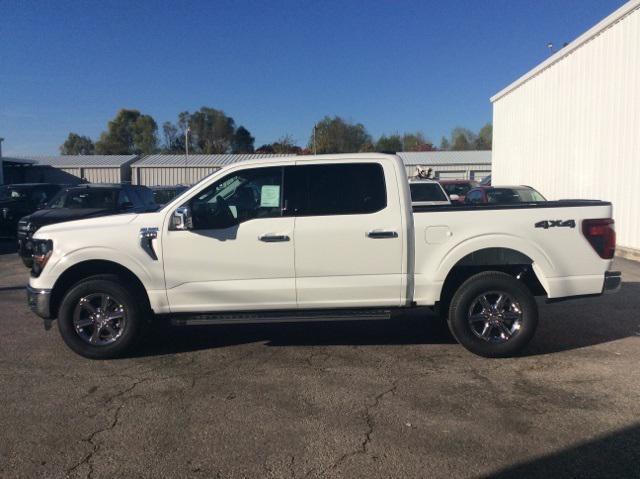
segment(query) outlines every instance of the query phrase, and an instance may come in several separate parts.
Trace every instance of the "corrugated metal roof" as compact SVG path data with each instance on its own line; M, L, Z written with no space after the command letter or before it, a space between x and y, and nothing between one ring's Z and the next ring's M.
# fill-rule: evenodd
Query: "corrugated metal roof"
M59 156L21 156L16 158L27 160L32 160L38 165L43 165L57 167L121 167L134 160L139 156L136 155L63 155Z
M439 151L417 152L398 152L397 155L401 157L406 166L419 165L433 166L444 165L464 165L485 164L490 165L492 153L490 150L470 150L468 151Z
M186 155L158 154L145 156L131 166L138 167L183 167L187 166L192 167L220 167L239 162L255 159L288 156L296 156L294 155L256 154L210 154L212 155L201 154L189 155L187 160Z
M493 103L517 88L524 83L544 70L552 66L563 58L569 55L584 44L589 41L614 24L637 9L640 9L640 0L631 0L623 5L618 9L590 29L531 70L491 97L490 100Z

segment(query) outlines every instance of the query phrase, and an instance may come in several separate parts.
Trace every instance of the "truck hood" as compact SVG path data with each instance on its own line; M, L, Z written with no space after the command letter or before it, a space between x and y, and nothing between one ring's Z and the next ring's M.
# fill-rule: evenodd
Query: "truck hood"
M89 208L85 209L53 208L55 209L42 209L22 218L23 220L33 224L38 228L46 225L89 218L114 214L114 210L110 209Z
M136 213L124 213L122 214L104 216L64 222L55 224L51 224L38 229L34 236L35 238L46 239L48 235L63 232L78 232L78 234L108 234L105 232L98 233L97 230L113 228L130 223L139 215Z

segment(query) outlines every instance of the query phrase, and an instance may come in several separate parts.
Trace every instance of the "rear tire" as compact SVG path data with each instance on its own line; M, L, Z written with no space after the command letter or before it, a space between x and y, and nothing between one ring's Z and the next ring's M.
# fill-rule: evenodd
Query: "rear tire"
M538 311L535 299L528 288L511 275L495 271L488 271L471 276L460 286L453 296L449 310L448 322L451 332L458 342L471 352L486 357L507 357L515 355L522 351L532 339L538 324Z
M117 275L102 275L88 278L76 284L65 295L61 303L58 316L58 327L64 341L73 351L82 356L93 359L106 359L121 356L131 349L139 335L146 313L141 301L121 285L122 281Z

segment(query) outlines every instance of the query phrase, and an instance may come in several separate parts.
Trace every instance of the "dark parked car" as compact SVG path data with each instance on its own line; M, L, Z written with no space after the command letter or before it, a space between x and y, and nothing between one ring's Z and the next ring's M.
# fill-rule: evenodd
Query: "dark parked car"
M41 183L26 183L24 184L13 184L0 186L0 237L6 237L15 238L16 234L17 225L20 218L35 211L40 207L44 206L60 189L60 185Z
M468 192L465 201L468 204L499 204L528 203L543 202L547 200L536 190L528 186L483 186L472 189Z
M473 188L478 187L478 182L471 180L442 180L438 182L443 186L443 187L447 194L451 197L451 195L457 195L458 197L457 202L464 202L467 192Z
M31 256L32 252L31 238L34 232L43 226L62 222L122 213L155 211L157 207L151 190L145 186L135 185L107 184L84 184L63 188L47 203L46 207L20 219L18 223L18 241L19 253L26 267L31 267L32 260Z
M189 188L188 186L180 185L173 186L156 186L150 187L153 193L154 199L159 206L163 206L168 203L181 194Z

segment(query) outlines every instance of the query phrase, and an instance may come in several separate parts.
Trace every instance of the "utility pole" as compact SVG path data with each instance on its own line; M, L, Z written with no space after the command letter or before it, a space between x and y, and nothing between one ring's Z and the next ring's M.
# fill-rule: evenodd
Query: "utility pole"
M314 124L313 129L313 152L314 156L317 155L316 140L316 132L317 124Z
M2 143L4 140L5 139L0 137L0 185L4 184L4 178L3 174L4 174L3 170L2 153Z
M184 183L186 186L187 182L187 171L188 167L189 147L189 137L190 131L191 133L190 127L187 127L185 131L185 165L183 177Z

